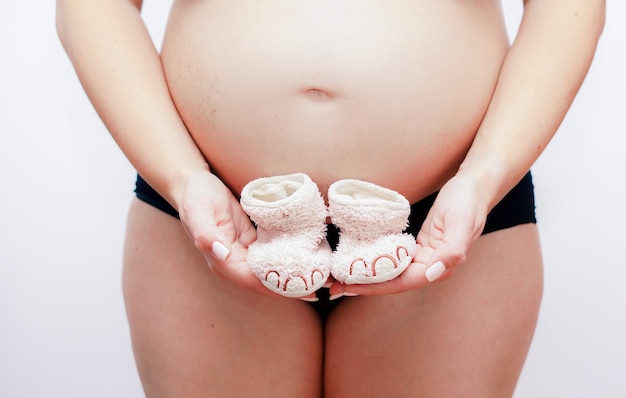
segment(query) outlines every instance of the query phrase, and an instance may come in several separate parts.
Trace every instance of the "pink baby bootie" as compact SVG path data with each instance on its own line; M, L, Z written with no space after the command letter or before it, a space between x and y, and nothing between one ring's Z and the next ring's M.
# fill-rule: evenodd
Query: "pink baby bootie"
M329 187L328 196L331 220L340 229L339 242L333 257L331 273L337 281L347 284L368 284L388 281L400 275L412 261L417 251L417 245L414 236L402 232L407 226L411 206L404 196L392 190L364 181L347 179L335 182Z
M257 240L249 246L247 260L249 267L253 274L259 278L268 289L287 297L301 297L309 295L324 285L330 274L331 250L326 240L326 225L327 209L316 184L305 174L297 173L283 176L265 177L251 181L243 188L240 201L243 209L257 226Z

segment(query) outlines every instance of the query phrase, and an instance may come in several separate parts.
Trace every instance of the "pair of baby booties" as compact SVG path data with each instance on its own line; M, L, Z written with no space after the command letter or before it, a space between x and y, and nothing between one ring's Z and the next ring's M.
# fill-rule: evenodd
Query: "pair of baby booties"
M411 262L417 251L417 246L414 236L402 232L407 227L410 205L407 199L395 191L364 181L352 179L339 180L328 188L328 208L317 186L304 172L286 175L260 178L248 183L242 191L240 202L243 208L257 227L257 240L249 246L247 260L250 270L268 289L287 297L301 297L309 295L325 285L330 275L340 282L347 284L359 284L376 283L390 280L401 274ZM328 215L340 231L339 240L336 250L332 251L326 240L327 220Z

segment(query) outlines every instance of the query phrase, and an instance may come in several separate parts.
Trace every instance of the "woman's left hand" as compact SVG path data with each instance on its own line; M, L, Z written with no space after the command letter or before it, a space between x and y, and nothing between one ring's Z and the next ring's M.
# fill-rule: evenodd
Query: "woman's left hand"
M440 191L417 237L418 251L413 261L401 275L390 281L376 284L358 285L345 285L335 282L331 288L331 294L350 293L362 295L381 295L398 293L422 287L434 281L449 278L457 266L463 263L472 244L482 233L488 212L488 201L481 192L480 186L477 179L470 174L461 172L446 183Z

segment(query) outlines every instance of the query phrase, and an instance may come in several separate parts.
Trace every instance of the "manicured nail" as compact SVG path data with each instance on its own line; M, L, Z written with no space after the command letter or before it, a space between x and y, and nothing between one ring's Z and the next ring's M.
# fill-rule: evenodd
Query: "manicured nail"
M338 293L333 295L331 295L330 294L329 301L332 301L344 296L346 294L343 292Z
M445 266L444 265L441 261L438 261L426 270L426 277L429 282L432 282L436 280L443 275L443 274L446 270Z
M230 253L226 246L222 243L218 241L215 241L212 246L212 251L215 256L219 259L223 261L225 261L229 255Z
M360 295L356 293L347 292L344 292L343 295L347 297L355 297Z
M307 302L315 302L319 301L319 298L317 297L301 297L300 300Z

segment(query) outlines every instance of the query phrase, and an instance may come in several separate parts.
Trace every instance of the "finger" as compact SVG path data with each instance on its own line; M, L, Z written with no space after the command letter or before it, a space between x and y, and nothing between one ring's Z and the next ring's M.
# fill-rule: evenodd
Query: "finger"
M227 261L216 260L205 254L205 257L211 269L214 273L238 286L246 288L267 296L286 298L276 292L269 289L251 272L246 261L247 250L240 245L236 244L233 247L233 253ZM302 297L306 301L317 301L316 292Z
M214 217L213 211L199 211L195 209L188 209L181 218L186 230L191 237L196 247L201 251L205 253L210 253L219 260L224 261L229 258L232 251L230 241L227 236L223 231L224 227L218 227Z
M428 282L433 282L439 279L446 273L447 269L444 262L440 260L437 261L425 270L425 276Z
M297 297L301 300L307 302L315 302L319 301L319 299L316 294L317 293L311 293L311 294L301 297Z
M244 261L233 261L232 258L237 256L237 251L234 252L229 261L221 261L207 258L207 261L214 273L238 286L240 286L264 295L274 297L281 297L280 295L270 290L263 285L262 282L251 273L246 262Z
M433 282L440 279L452 269L465 261L469 247L471 243L472 239L471 233L468 233L466 229L451 227L444 232L443 240L433 251L428 262L429 266L426 270L425 275L429 282Z
M345 294L348 293L362 295L384 295L400 293L426 286L429 282L425 275L426 268L424 264L415 262L410 264L404 272L397 277L389 281L372 284L362 284L344 285L341 291ZM331 286L331 294L333 292Z
M431 212L427 217L420 229L416 237L416 242L421 246L426 247L430 247L435 248L443 239L444 235L443 226L442 228L443 223L439 220L435 220Z
M239 205L237 209L233 209L233 217L238 228L239 233L237 239L237 240L242 246L246 248L257 239L257 232L255 227L247 215L243 211Z

